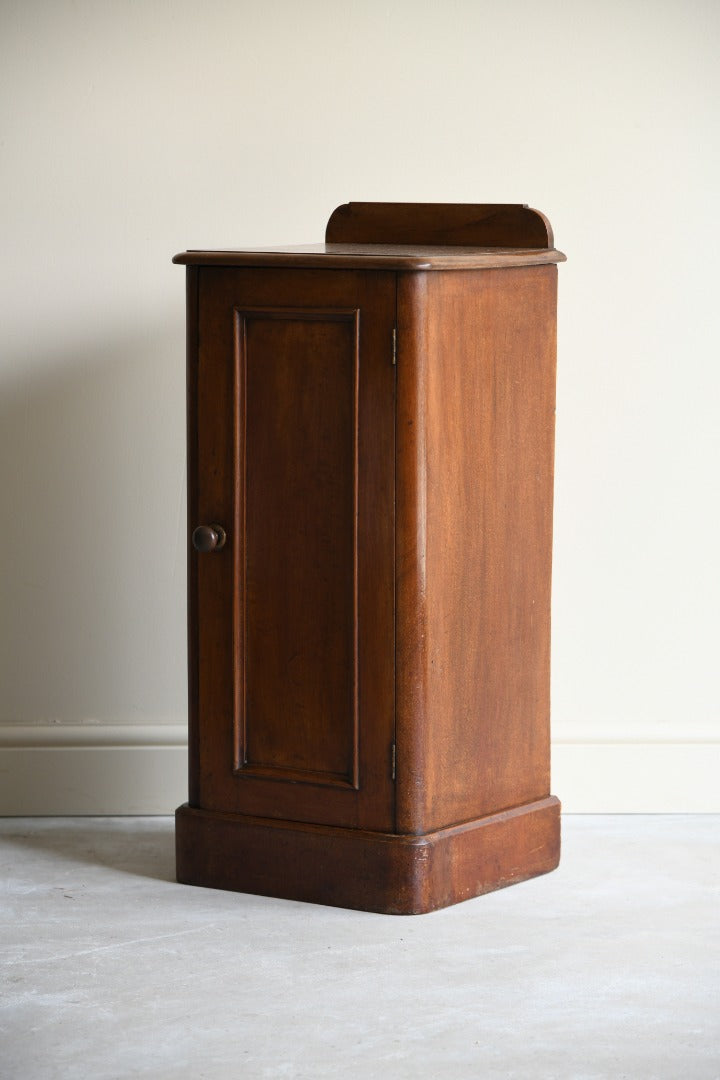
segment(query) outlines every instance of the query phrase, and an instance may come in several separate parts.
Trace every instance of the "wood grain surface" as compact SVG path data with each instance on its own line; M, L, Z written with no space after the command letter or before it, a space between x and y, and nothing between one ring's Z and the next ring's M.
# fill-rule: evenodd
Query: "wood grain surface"
M461 204L350 202L337 207L326 224L326 242L348 243L423 244L447 244L474 247L553 248L553 236L549 221L544 215L522 204Z
M554 423L556 270L552 266L401 278L399 288L398 423L398 695L397 826L399 832L424 832L549 795L549 655Z
M472 822L420 836L401 836L356 829L341 829L210 812L183 806L176 813L177 877L181 882L396 915L427 913L553 870L559 861L559 803L553 797Z

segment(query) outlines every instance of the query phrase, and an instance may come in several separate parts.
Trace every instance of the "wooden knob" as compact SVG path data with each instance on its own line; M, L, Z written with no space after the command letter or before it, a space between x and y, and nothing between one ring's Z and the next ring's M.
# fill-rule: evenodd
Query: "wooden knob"
M205 553L219 550L225 545L226 539L226 531L219 525L214 523L210 525L202 525L195 528L192 534L192 543L194 547L198 552Z

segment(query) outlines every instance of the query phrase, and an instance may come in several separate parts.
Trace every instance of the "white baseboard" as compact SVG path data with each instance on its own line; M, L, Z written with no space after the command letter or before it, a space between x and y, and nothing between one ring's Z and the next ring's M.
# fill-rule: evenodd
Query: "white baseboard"
M147 725L55 725L0 727L0 816L77 815L170 815L187 797L187 757L185 724ZM708 731L684 732L683 736L649 735L631 737L621 732L560 731L553 744L552 791L561 799L565 813L685 813L720 812L720 738Z
M720 813L720 743L645 742L625 743L553 744L552 765L552 790L561 800L564 812L579 813Z
M0 727L0 816L129 815L167 815L187 799L187 730L184 724L149 724L145 725L58 725Z

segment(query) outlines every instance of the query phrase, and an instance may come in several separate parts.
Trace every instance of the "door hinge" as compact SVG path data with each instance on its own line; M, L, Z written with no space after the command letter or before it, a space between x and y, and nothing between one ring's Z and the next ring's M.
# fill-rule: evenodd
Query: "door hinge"
M396 745L394 742L391 747L391 775L393 782L396 778Z
M396 366L397 360L397 329L393 326L392 335L392 364Z

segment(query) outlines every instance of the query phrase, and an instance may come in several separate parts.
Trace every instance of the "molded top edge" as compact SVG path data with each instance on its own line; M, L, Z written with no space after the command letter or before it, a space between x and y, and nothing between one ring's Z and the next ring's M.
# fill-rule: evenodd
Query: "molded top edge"
M408 271L473 269L557 263L565 260L565 255L552 248L459 245L350 243L346 242L287 246L276 248L249 248L237 250L192 250L178 254L172 259L175 264L204 266L266 266L326 269L404 270Z

